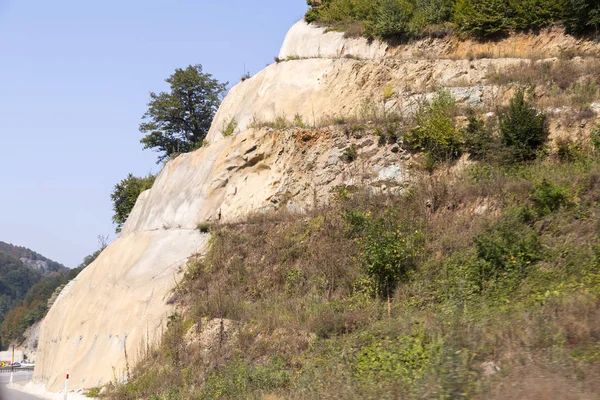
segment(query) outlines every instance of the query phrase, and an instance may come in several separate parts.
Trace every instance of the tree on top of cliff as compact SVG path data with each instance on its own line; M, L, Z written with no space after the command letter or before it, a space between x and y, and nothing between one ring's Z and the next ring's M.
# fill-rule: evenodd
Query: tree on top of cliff
M214 116L220 104L222 96L225 90L226 83L221 83L205 72L200 64L177 70L165 81L170 84L170 91L157 94L151 91L147 110L143 117L139 128L141 132L147 134L141 141L144 145L144 149L153 149L160 153L158 163L177 154L191 151L200 147L208 132Z

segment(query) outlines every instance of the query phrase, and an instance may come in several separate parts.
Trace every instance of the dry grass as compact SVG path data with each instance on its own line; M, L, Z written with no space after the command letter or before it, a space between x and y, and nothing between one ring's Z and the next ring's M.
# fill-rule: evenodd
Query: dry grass
M282 209L277 213L253 215L243 222L211 226L212 245L206 257L193 259L176 296L184 317L172 316L160 349L147 351L145 359L133 372L133 383L115 388L113 398L261 398L309 399L314 398L552 398L592 398L600 391L600 277L593 250L598 238L600 171L597 159L558 161L550 159L533 164L501 168L479 165L457 174L439 173L424 177L402 196L373 195L354 188L338 187L334 203L299 215ZM538 235L544 258L508 292L498 289L468 291L467 266L477 258L474 238L490 236L515 209L529 205L533 186L545 179L572 190L572 204L530 224L518 223L514 236L526 231ZM384 226L409 226L425 232L426 239L416 267L393 293L391 306L370 293L362 257L364 236L347 216L357 210L372 221L384 220ZM208 352L201 345L184 340L186 331L195 323L201 332L205 320L231 321L237 340L226 334ZM377 362L400 357L393 365L412 362L424 372L417 374L370 365L378 373L367 380L356 371L365 348ZM482 363L493 362L501 369L495 376L484 376ZM432 345L423 348L413 337Z

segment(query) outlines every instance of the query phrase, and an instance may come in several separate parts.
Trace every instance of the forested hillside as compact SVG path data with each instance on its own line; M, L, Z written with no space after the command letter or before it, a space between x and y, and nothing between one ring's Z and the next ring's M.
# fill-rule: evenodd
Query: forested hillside
M85 259L81 265L74 269L70 269L27 248L0 242L0 343L3 349L14 341L20 342L23 334L27 328L43 318L48 310L48 302L57 291L72 279L99 254L100 250Z
M24 264L41 271L45 273L56 272L64 273L68 270L65 266L55 261L49 259L27 248L10 244L0 241L0 251L22 261Z

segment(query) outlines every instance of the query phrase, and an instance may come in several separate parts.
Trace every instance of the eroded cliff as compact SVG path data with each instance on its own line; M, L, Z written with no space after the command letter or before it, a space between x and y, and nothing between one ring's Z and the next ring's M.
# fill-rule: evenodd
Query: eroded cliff
M230 221L248 214L284 206L297 211L329 200L338 185L364 184L380 191L401 191L411 179L411 156L400 148L365 132L369 130L369 119L385 113L411 113L421 100L442 86L448 87L460 104L488 109L502 102L510 89L489 80L489 70L521 65L522 58L547 58L554 63L563 46L598 50L558 33L550 33L545 38L515 37L493 47L494 58L467 57L465 43L447 39L424 40L410 45L391 47L384 43L353 39L299 22L286 37L278 62L232 88L215 117L206 146L195 152L182 155L166 164L152 189L141 195L119 238L113 243L63 291L48 314L41 329L35 378L53 392L61 389L64 372L71 371L71 387L76 389L101 385L124 376L127 362L133 364L140 348L159 339L171 310L169 303L170 290L176 285L187 258L205 250L208 237L196 228L204 222ZM360 128L332 124L339 119L364 121ZM225 137L222 133L229 120L237 123L235 134ZM277 118L284 122L277 128L269 127ZM471 43L475 52L484 52L480 45Z

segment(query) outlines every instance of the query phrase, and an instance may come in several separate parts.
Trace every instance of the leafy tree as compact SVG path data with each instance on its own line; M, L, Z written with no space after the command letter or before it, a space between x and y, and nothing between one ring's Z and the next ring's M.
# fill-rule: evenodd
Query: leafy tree
M571 32L580 33L590 29L598 30L600 27L600 3L596 0L566 0L567 4L565 23L566 28Z
M450 21L451 21L455 4L455 0L415 0L414 12L411 21L411 32L418 35L430 26L441 25Z
M382 37L388 37L401 35L408 32L410 22L414 8L414 4L408 0L381 0L381 1L377 10L377 20L374 25L376 35Z
M488 36L508 32L512 27L510 16L510 8L506 0L458 0L456 4L454 18L457 25L462 31L479 36Z
M226 83L220 83L209 74L203 72L202 65L189 66L185 69L177 69L166 81L170 86L170 92L162 92L158 94L151 92L147 112L141 117L144 121L139 128L141 132L147 134L141 141L144 145L144 149L154 149L160 153L158 163L176 154L191 151L201 145L208 132L226 87Z
M546 116L526 101L524 91L520 88L510 101L509 109L500 115L500 133L503 144L509 149L513 161L523 161L530 160L535 158L539 149L543 146L548 136L548 130L546 122Z
M513 13L512 22L513 27L519 29L539 28L550 25L553 22L562 20L566 7L566 0L510 0L510 8Z
M139 196L142 192L151 188L155 180L155 176L150 174L145 177L136 177L129 173L128 176L115 186L113 193L110 195L113 202L113 209L115 213L112 218L114 223L116 224L116 232L119 233L133 208Z

